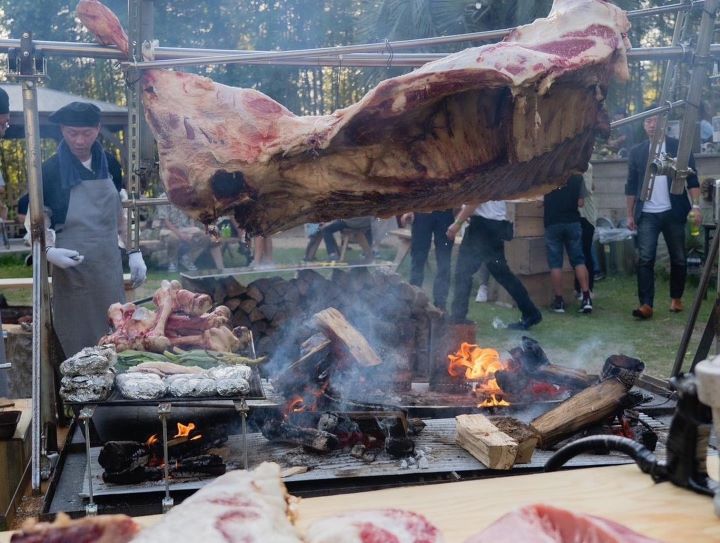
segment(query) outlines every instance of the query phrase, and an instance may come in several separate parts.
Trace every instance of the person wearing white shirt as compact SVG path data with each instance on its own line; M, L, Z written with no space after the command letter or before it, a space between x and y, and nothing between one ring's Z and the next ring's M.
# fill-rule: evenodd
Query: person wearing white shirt
M542 314L532 301L525 287L509 268L504 254L504 242L512 238L512 223L507 220L507 210L505 201L490 201L477 206L467 204L463 206L454 223L447 229L447 237L453 241L462 224L469 218L470 222L465 232L459 251L454 278L454 293L451 309L451 323L465 323L467 314L472 287L473 276L484 263L493 277L513 298L522 314L520 321L510 324L509 329L526 330L542 321Z
M685 239L685 226L688 219L700 226L702 218L699 206L700 191L698 177L694 172L686 177L686 186L681 194L670 194L671 179L664 175L655 175L651 197L645 201L640 198L650 147L657 125L657 116L644 119L644 129L649 138L631 149L628 162L628 176L625 188L628 228L637 231L636 241L638 254L637 271L637 285L639 305L631 314L641 320L652 318L654 310L655 280L654 271L658 239L661 233L666 243L670 258L670 312L678 312L683 310L682 298L687 274ZM661 151L676 157L679 143L676 139L665 137ZM689 156L689 167L696 171L694 156Z

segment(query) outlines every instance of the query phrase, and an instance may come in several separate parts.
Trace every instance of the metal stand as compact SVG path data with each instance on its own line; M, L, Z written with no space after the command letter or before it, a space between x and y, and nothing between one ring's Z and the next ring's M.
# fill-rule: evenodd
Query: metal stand
M94 414L95 408L94 406L89 406L81 409L80 411L79 418L82 422L84 426L84 431L86 450L86 456L87 460L86 465L86 474L88 482L89 496L89 502L85 507L86 516L96 516L98 511L97 505L94 501L92 468L91 455L90 430L90 421Z
M241 416L242 441L243 445L243 466L246 471L248 468L248 455L247 432L247 419L249 408L245 399L240 399L233 402L236 410Z
M167 417L171 411L172 405L171 403L160 403L158 406L158 413L162 426L163 446L164 468L164 477L165 495L162 501L162 512L165 513L169 511L174 505L174 500L170 495L169 484L170 486L169 467L168 440L167 427Z

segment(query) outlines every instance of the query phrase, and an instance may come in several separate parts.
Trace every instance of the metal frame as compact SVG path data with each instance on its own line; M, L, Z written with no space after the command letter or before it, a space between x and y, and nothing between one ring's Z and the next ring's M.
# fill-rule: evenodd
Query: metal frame
M49 305L44 227L36 85L40 77L31 61L38 54L128 60L116 48L91 44L44 41L33 41L30 32L25 32L22 39L0 39L0 53L19 48L28 54L22 58L24 70L17 75L23 79L23 99L26 129L28 182L31 199L30 213L32 227L33 283L33 412L41 417L33 416L32 488L37 491L40 486L40 445L42 441L42 422L52 420L49 411L53 403L43 396L52 395L52 372L48 376ZM292 51L267 51L247 52L209 49L152 48L154 62L140 62L142 43L152 35L152 0L128 0L133 61L123 63L130 75L143 68L236 62L255 64L363 67L419 66L448 54L397 53L394 51L424 46L443 45L464 42L498 40L513 30L507 29L443 37ZM130 157L128 166L131 200L125 204L132 232L130 246L137 248L139 243L138 206L168 204L164 199L141 199L139 191L143 177L149 175L154 166L154 156L147 151L153 147L145 132L137 81L128 88L129 142ZM707 21L715 14L716 0L699 0L627 12L630 18L673 12L682 13L700 6L704 8L702 21L703 33L695 56L685 47L668 47L633 49L628 52L628 58L635 60L698 60L705 64L710 56L720 57L720 44L710 44L712 29ZM692 107L686 109L687 121L697 117L696 92L686 100ZM699 74L690 89L700 91L703 79ZM637 120L639 115L611 124L616 126ZM678 165L686 164L687 158L678 155ZM683 129L682 138L688 139L690 131Z

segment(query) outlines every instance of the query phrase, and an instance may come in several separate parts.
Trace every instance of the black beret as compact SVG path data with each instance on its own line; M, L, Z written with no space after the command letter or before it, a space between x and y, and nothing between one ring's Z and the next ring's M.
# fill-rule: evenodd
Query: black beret
M0 88L0 114L9 114L9 98L7 93L4 89Z
M49 117L50 121L58 124L70 126L97 126L100 121L100 109L93 104L84 102L71 102L53 113Z

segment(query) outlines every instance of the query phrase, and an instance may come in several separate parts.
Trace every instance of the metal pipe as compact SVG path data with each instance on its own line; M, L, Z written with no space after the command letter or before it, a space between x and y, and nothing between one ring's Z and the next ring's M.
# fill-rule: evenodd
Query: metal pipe
M166 198L140 198L134 200L130 199L122 203L122 207L129 208L134 207L135 205L139 206L152 207L167 205L170 205L170 201Z
M676 173L670 191L674 195L682 194L685 189L686 180L689 173L688 166L692 146L698 135L697 123L699 115L699 108L703 89L707 81L708 56L714 33L716 15L718 4L718 0L706 0L704 6L699 27L690 81L688 87L686 102L688 107L685 108L681 128L676 160Z
M626 124L630 124L643 119L654 116L660 113L668 111L685 105L685 100L679 100L674 102L644 111L610 123L610 128L615 128Z
M32 240L33 270L32 305L33 312L32 335L32 431L31 482L33 491L40 491L40 464L42 431L45 420L45 407L40 399L44 396L43 387L48 385L43 378L43 358L47 364L48 346L48 331L47 312L42 302L47 302L47 262L45 256L45 223L43 205L43 193L40 152L40 137L36 85L35 79L28 75L22 81L23 110L24 114L26 147L26 159ZM23 39L31 40L31 33L25 33Z

